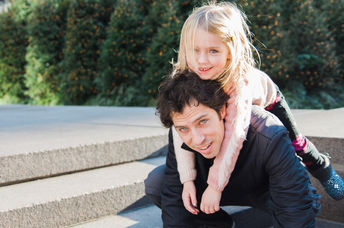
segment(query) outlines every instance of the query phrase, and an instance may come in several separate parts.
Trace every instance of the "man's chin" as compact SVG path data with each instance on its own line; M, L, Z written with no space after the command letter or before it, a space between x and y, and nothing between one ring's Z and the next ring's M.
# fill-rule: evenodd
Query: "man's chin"
M209 153L203 153L198 151L204 158L211 159L215 157L214 155L215 154L211 152Z

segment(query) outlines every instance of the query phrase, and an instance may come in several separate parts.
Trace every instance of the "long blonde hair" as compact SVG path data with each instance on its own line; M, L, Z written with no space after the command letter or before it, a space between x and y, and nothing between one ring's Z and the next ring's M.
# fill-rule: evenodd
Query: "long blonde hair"
M229 47L230 59L225 70L222 73L217 79L223 86L228 86L231 88L237 84L238 80L252 69L255 65L255 61L252 53L252 49L256 51L255 47L251 44L251 34L248 26L246 22L246 15L237 8L233 3L225 2L219 3L209 3L201 7L194 9L193 13L188 17L183 26L181 34L178 57L177 63L174 64L174 72L178 71L182 71L189 68L187 64L187 50L193 50L195 33L199 29L203 29L220 37L224 43Z

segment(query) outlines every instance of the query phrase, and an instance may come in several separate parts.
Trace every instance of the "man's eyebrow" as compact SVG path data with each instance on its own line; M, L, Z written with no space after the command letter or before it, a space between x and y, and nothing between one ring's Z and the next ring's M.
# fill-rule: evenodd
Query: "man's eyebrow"
M194 123L199 121L208 115L206 114L204 114L200 116L193 121L191 122ZM181 128L186 127L182 125L180 126L174 125L176 129L177 128Z

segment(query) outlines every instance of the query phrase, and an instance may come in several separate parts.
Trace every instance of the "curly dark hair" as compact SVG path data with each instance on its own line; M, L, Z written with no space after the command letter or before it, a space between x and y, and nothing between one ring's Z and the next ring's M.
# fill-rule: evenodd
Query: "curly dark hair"
M222 88L220 83L214 80L201 80L196 73L185 70L185 71L176 73L171 77L166 78L162 83L160 87L156 109L162 123L165 127L169 128L173 125L172 116L173 113L182 113L184 107L194 101L198 102L215 110L220 115L220 110L226 103L229 97Z

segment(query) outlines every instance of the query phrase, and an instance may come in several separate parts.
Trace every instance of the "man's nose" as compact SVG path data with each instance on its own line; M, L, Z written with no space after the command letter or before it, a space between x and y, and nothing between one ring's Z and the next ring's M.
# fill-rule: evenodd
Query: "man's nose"
M192 132L192 140L193 144L197 146L198 145L202 145L203 142L205 138L204 134L199 130L198 129L194 129Z

